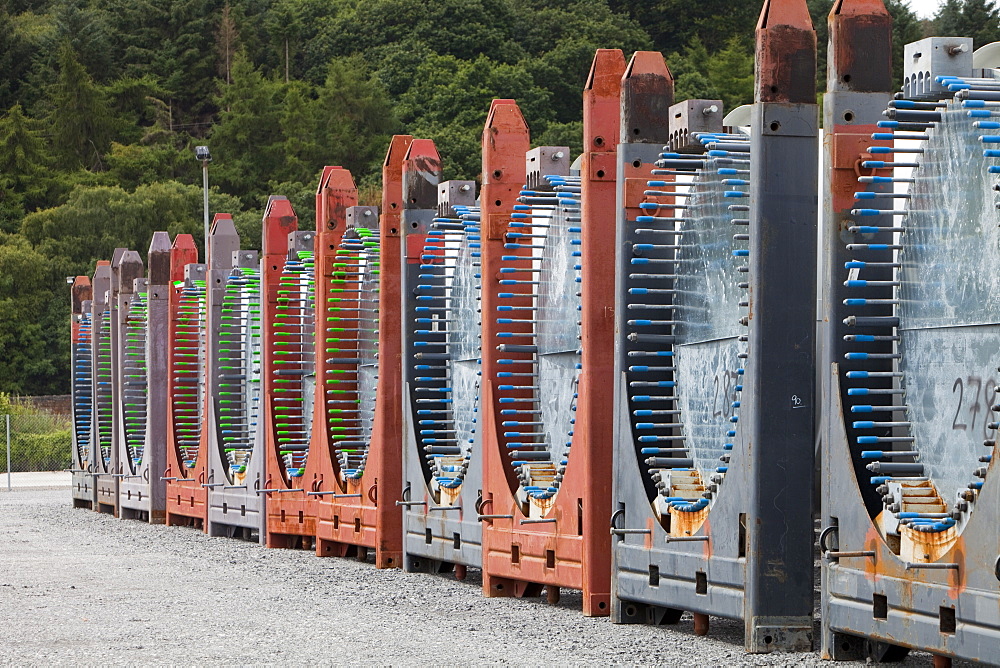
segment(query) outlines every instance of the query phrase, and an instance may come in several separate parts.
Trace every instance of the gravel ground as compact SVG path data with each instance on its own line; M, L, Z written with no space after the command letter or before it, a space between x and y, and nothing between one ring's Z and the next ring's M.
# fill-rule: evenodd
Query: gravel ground
M0 663L23 665L96 664L344 664L458 665L503 663L541 665L626 663L679 666L814 665L822 663L816 655L780 654L749 656L742 651L742 622L712 618L712 637L695 638L688 617L675 627L614 626L606 620L582 617L580 595L564 590L561 602L553 607L540 600L486 599L481 596L478 572L471 570L465 583L446 577L379 570L351 559L320 559L304 551L268 550L252 543L208 537L194 530L150 525L71 508L68 489L0 492L0 621ZM915 655L902 665L930 665L928 655Z

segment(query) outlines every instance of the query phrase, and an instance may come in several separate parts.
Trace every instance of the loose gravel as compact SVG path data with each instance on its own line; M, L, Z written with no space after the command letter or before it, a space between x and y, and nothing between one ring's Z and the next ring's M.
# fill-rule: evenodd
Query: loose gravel
M306 551L265 549L255 543L208 537L193 529L149 525L72 508L67 489L0 492L0 663L17 665L140 664L333 664L438 665L503 664L552 665L650 664L676 666L813 665L822 663L816 654L745 655L742 622L713 618L710 638L694 637L689 616L674 627L616 626L603 619L582 617L580 595L565 590L558 606L535 599L483 599L477 570L461 583L449 577L376 570L372 564L349 559L321 559ZM901 665L929 665L928 655L916 655Z

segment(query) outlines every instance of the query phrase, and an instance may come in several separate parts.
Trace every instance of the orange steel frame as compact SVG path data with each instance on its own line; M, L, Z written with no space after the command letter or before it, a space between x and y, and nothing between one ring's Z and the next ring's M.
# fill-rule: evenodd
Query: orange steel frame
M499 338L496 314L500 262L507 224L518 193L525 181L525 153L529 147L528 131L517 105L511 100L494 100L483 137L482 242L482 277L484 406L483 589L486 596L537 596L544 586L550 601L558 600L558 587L582 590L584 615L601 616L610 614L610 550L612 405L614 345L614 271L616 160L615 150L619 139L620 87L626 64L621 50L601 50L596 54L584 93L584 155L582 167L582 311L582 366L571 454L560 490L545 517L555 522L524 524L527 516L514 495L516 488L496 401ZM518 355L506 352L503 357L518 359Z
M287 198L271 196L263 219L261 269L261 318L263 335L261 375L265 448L265 475L264 490L294 490L278 492L260 492L268 495L266 502L266 547L278 548L309 547L315 532L315 522L311 499L297 486L309 478L310 469L315 468L315 453L311 447L308 455L306 473L293 485L287 480L280 458L280 446L275 408L282 399L276 394L277 346L280 325L275 324L281 290L281 278L293 239L292 235L298 230L298 220Z
M190 333L179 331L180 318L179 309L183 286L179 287L175 283L184 281L186 265L198 263L198 252L191 234L180 234L175 237L170 253L169 320L169 359L167 400L168 404L167 437L167 467L164 474L166 482L166 524L172 526L195 526L204 530L207 513L207 489L203 486L207 478L207 454L200 449L195 468L188 470L185 466L178 446L173 401L177 380L174 368L176 346L179 340L192 338Z
M336 468L331 447L326 400L326 379L328 370L347 368L329 363L327 349L327 314L330 300L335 298L331 282L346 224L347 208L357 205L357 189L349 170L336 166L326 166L321 176L316 195L316 235L314 240L315 302L315 375L314 414L306 469L297 488L302 491L271 492L266 505L267 517L266 546L277 548L310 548L317 535L320 493L337 484ZM265 217L263 271L266 299L264 311L264 391L267 420L265 425L266 451L266 489L293 489L285 478L279 452L280 448L274 423L275 335L273 325L281 270L289 247L288 236L297 229L297 221L286 199L272 199Z
M341 496L330 494L318 496L318 512L316 554L320 556L346 556L353 553L364 559L373 548L376 568L397 568L402 566L402 509L395 503L402 485L402 356L401 237L400 233L404 163L409 157L413 138L408 135L396 135L392 138L383 166L383 196L379 227L379 264L378 358L379 362L374 421L364 473L359 480L349 480L346 485L334 478ZM329 438L325 420L319 437ZM319 347L316 358L325 353ZM323 389L317 383L317 393Z

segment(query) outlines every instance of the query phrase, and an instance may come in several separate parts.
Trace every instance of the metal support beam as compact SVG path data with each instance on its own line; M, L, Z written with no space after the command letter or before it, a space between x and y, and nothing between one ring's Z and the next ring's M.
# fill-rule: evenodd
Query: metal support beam
M739 427L750 451L745 603L746 651L811 650L813 610L812 481L814 477L816 265L818 147L815 90L816 39L805 0L767 0L757 26L756 83L751 132L749 300L749 358Z

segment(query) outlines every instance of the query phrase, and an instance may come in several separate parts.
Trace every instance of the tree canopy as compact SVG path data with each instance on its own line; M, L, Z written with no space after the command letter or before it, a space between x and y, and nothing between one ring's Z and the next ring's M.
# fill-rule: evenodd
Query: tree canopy
M596 48L663 51L676 77L677 97L721 98L728 109L751 101L753 86L753 31L763 0L259 0L0 0L0 316L0 392L39 394L65 391L68 386L68 276L92 272L95 260L109 257L117 245L145 251L154 230L201 235L201 168L192 147L208 143L214 158L210 168L211 210L232 212L246 248L259 245L261 212L270 193L289 196L303 225L312 225L315 183L324 164L349 166L368 203L376 204L381 161L390 136L401 131L435 140L444 159L446 179L479 177L479 137L492 97L513 97L520 102L535 142L581 147L581 91ZM947 0L932 26L922 25L902 0L886 0L894 19L897 69L904 45L930 30L974 36L976 45L999 38L1000 18L991 0ZM809 0L822 52L826 46L826 15L833 0ZM825 81L821 56L818 82Z

